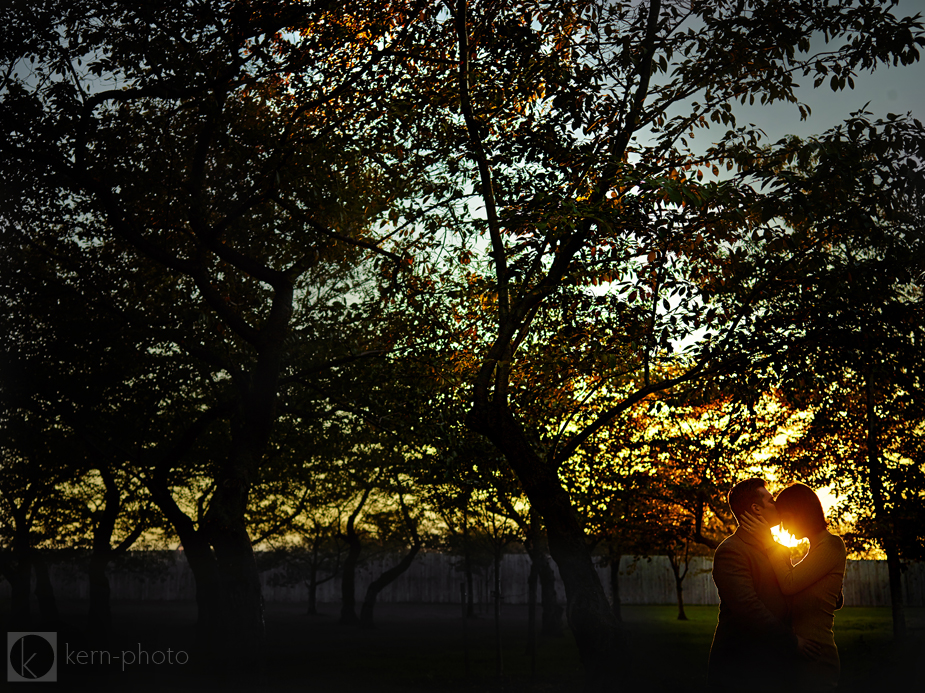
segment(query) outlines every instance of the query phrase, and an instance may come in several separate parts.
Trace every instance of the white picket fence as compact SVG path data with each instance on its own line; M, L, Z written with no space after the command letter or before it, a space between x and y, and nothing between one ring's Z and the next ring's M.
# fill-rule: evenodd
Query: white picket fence
M116 600L187 600L195 598L195 581L182 553L163 552L144 561L146 569L114 569L110 571L112 598ZM410 569L379 595L380 602L405 603L460 603L460 586L466 580L458 557L435 552L419 554ZM636 558L623 556L620 566L620 595L622 604L671 604L676 602L674 577L666 557ZM889 591L886 562L849 560L844 586L846 606L889 606ZM528 596L529 557L525 554L509 554L503 557L501 570L503 602L510 604L526 604ZM711 577L712 559L698 557L693 559L684 583L684 602L691 605L718 603L718 596ZM59 599L87 599L89 590L86 574L77 564L53 563L50 576ZM278 571L271 570L261 574L264 598L269 602L307 603L308 593L306 584L280 584ZM925 563L907 564L903 577L904 602L910 606L925 606ZM398 558L386 557L367 562L358 569L356 599L362 601L367 585ZM486 605L490 602L493 585L492 568L488 566L475 575L472 595L477 604ZM334 579L318 587L317 598L320 603L340 602L340 582ZM611 598L610 567L598 565L597 570L606 594ZM9 599L9 584L4 581L0 583L0 599ZM557 592L561 602L565 601L564 588L552 563L557 579Z

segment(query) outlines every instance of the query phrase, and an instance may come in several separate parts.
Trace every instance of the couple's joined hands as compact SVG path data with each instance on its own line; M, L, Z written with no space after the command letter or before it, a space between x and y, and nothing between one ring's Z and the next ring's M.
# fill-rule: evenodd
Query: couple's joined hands
M740 524L748 532L759 539L765 548L769 548L775 545L776 543L771 533L771 528L764 518L754 516L748 513L743 513Z

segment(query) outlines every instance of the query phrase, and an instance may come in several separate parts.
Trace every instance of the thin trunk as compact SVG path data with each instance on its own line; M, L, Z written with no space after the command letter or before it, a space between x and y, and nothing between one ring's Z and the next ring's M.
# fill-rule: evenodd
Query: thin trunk
M894 541L888 541L884 549L887 555L887 564L889 581L894 638L898 641L906 639L907 630L904 605L902 595L902 569L897 547Z
M677 620L688 620L684 609L683 592L683 582L689 569L689 561L688 546L685 545L683 554L679 557L669 552L668 557L675 581L678 610ZM681 569L683 561L683 570Z
M398 500L405 526L412 539L412 546L408 553L403 557L399 563L383 573L369 585L361 611L360 623L362 628L373 628L373 612L378 594L408 569L421 548L423 543L418 531L417 521L413 518L404 500L404 495L401 489L401 485L396 475L395 481L398 492Z
M698 494L697 506L695 518L695 527L694 540L699 543L706 546L711 549L715 550L718 546L718 542L708 537L704 536L702 532L706 498L704 491L700 490ZM722 448L717 448L718 451Z
M110 601L111 589L106 571L111 558L111 542L121 504L121 497L114 477L110 469L105 463L98 468L105 485L104 503L102 513L93 533L92 553L90 559L88 572L89 592L88 627L93 638L104 641L108 638L111 628L111 608Z
M462 618L463 632L464 667L465 681L468 685L470 677L470 655L469 648L468 625L468 616L464 613Z
M361 542L355 528L356 520L371 492L371 487L365 490L358 505L348 519L346 527L346 533L342 536L348 547L348 552L344 562L341 583L342 607L341 605L340 625L353 625L359 622L356 612L355 587L355 574L362 548Z
M675 576L676 593L678 608L678 613L677 620L687 621L688 619L685 613L683 595L683 580Z
M383 573L369 585L361 608L360 621L360 626L364 628L374 628L373 618L375 604L379 593L410 568L414 559L420 550L421 542L415 542L399 563Z
M30 599L32 566L27 552L16 547L16 543L9 556L5 557L3 572L11 587L11 596L10 607L11 611L10 622L11 630L29 630L31 618Z
M358 623L358 618L356 613L355 584L356 569L361 551L361 544L355 532L348 532L345 539L349 548L344 564L341 582L341 592L342 602L340 620L341 625L352 625Z
M145 479L146 485L155 503L171 524L177 533L183 549L183 554L189 566L194 578L196 590L197 618L196 629L199 645L209 652L214 654L220 651L219 637L223 629L223 617L219 591L221 587L218 573L219 569L216 558L204 532L196 527L194 522L178 505L166 485L164 473L156 472L153 477Z
M468 518L465 517L463 527L463 537L464 567L466 582L467 599L466 614L466 618L475 618L473 587L474 585L470 541L468 529Z
M310 572L308 586L308 607L307 614L311 616L317 615L316 598L318 582L317 579L317 566L313 563L309 567Z
M535 675L536 665L537 636L536 629L536 611L537 601L538 571L535 563L531 563L531 567L528 579L528 628L526 653L531 659L531 676Z
M590 551L567 492L563 487L555 469L540 458L526 440L522 430L507 409L476 403L470 411L467 422L472 429L485 435L501 450L519 479L531 505L540 513L547 531L550 552L557 565L566 590L568 622L573 632L590 687L612 688L617 684L612 673L622 665L623 650L621 633L594 567Z
M94 550L90 558L88 571L89 591L88 628L93 639L105 642L110 633L112 617L111 610L111 587L106 573L109 562L109 554Z
M493 592L494 602L494 618L496 649L496 674L499 679L503 676L503 658L500 622L502 592L501 591L501 577L500 573L501 563L501 550L499 546L495 551L494 562L494 588Z
M474 605L474 577L471 562L467 555L466 563L465 563L467 590L467 603L466 618L474 618L476 617Z
M111 548L111 526L108 531L102 522L94 533L94 544L88 567L89 593L88 629L93 639L104 642L108 639L111 631L112 614L111 605L111 590L107 572L109 565L113 559L125 553L144 531L144 525L140 523L117 547Z
M612 610L614 617L618 622L622 622L620 587L619 575L622 553L611 548L610 555L610 579L612 595Z
M876 523L880 526L881 544L887 556L887 560L894 639L903 641L907 634L901 579L901 567L898 547L894 538L892 523L885 506L886 502L883 484L879 445L879 427L875 408L873 384L873 371L869 345L868 344L866 382L867 448L869 483L872 495Z
M42 628L54 629L60 621L56 601L47 563L40 552L34 551L32 557L32 563L36 578L36 585L35 592L38 602Z

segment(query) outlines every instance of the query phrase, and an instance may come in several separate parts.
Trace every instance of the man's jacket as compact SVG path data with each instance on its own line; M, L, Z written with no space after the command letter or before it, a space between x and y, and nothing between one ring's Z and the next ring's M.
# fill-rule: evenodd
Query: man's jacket
M779 693L787 680L798 656L796 641L790 627L790 600L781 591L771 565L759 540L740 527L734 534L726 538L715 551L712 575L720 596L719 615L710 654L708 678L711 690L765 691L773 690Z

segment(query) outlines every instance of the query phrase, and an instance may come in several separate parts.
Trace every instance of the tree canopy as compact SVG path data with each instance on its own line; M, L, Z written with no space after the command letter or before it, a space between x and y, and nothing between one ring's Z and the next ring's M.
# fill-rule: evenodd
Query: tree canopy
M771 398L812 417L805 436L777 460L787 475L823 482L835 477L809 460L827 450L841 413L866 420L867 440L839 441L857 454L837 469L855 510L869 493L876 512L859 517L859 534L912 556L921 547L908 531L922 482L919 385L924 129L912 116L847 113L845 123L813 138L766 142L757 128L738 125L733 104L789 104L802 119L810 109L797 98L798 79L832 90L852 89L858 72L914 64L925 41L922 22L879 0L799 1L495 2L167 0L137 4L92 0L81 5L52 0L0 9L0 124L0 216L4 248L17 262L4 268L3 425L10 431L41 427L82 443L99 465L140 482L181 540L197 578L202 620L240 666L259 657L264 619L253 541L298 520L299 498L330 502L320 488L332 478L374 484L393 496L413 535L405 492L455 518L476 488L518 501L540 522L567 590L569 623L591 679L605 681L622 636L592 565L589 527L629 546L635 519L678 513L678 532L704 541L704 508L719 526L721 488L738 472L721 460L744 452L775 429L761 403ZM21 436L4 449L4 471L47 454ZM636 508L595 498L594 493L644 488L655 504ZM696 446L683 433L685 422L710 427L713 446Z

